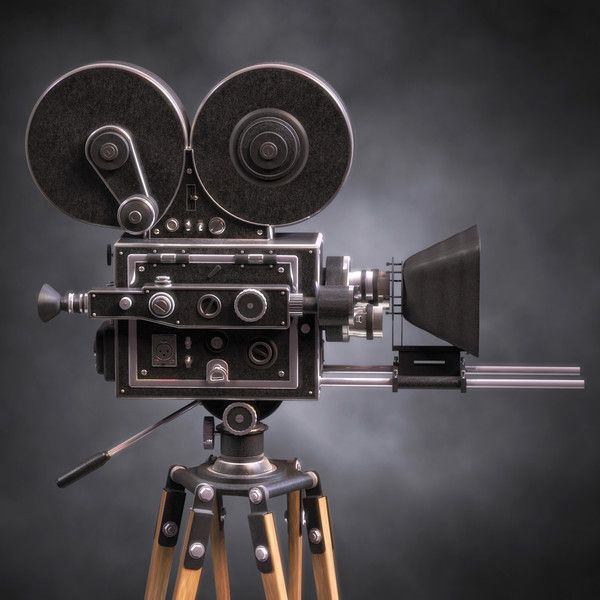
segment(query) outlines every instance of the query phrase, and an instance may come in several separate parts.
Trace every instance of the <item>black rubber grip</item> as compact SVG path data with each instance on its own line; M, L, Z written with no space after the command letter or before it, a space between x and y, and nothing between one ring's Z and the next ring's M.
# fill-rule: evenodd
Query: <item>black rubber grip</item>
M111 457L108 452L104 451L89 458L80 465L58 477L57 482L58 487L63 488L68 486L85 476L96 470L105 464Z

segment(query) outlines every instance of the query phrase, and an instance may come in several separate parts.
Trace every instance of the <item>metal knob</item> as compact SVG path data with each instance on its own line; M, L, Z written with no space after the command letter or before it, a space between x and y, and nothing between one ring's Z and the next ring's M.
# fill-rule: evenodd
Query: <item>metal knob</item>
M171 315L175 309L175 300L169 293L163 292L156 292L149 300L149 310L152 315L158 318L165 318Z
M267 308L267 300L264 294L260 290L249 288L240 292L235 299L234 304L234 310L236 314L242 321L249 322L254 322L260 320L266 312Z
M221 312L222 306L221 299L220 301L219 297L213 294L205 294L198 300L197 307L198 312L202 317L207 319L211 319L215 317Z

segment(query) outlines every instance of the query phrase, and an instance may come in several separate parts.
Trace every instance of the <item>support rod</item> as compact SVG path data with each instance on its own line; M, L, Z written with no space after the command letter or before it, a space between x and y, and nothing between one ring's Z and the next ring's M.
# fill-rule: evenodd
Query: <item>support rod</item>
M543 379L539 378L531 379L498 379L476 378L466 377L466 389L562 389L585 389L585 381L582 379Z
M465 373L476 375L508 375L523 376L536 375L559 376L578 376L582 373L580 367L576 366L520 366L498 365L475 365L471 366L465 366Z

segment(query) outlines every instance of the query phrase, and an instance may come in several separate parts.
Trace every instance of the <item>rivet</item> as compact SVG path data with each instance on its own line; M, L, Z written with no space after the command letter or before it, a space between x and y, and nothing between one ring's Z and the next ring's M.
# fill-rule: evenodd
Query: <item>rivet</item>
M169 521L163 524L162 531L164 536L168 538L176 537L179 529L176 523L172 521Z
M189 546L188 553L192 558L199 559L203 557L205 553L205 548L203 544L199 542L194 542Z
M309 532L308 534L309 540L312 544L320 544L323 538L322 532L318 529L316 528L312 528Z
M214 488L208 485L202 484L198 490L197 494L200 499L205 502L209 502L209 501L213 500L215 493Z
M260 545L255 548L255 558L260 562L265 562L269 557L269 553L266 547L262 545Z
M263 499L264 494L260 488L255 487L250 489L249 494L249 500L254 504L259 504Z

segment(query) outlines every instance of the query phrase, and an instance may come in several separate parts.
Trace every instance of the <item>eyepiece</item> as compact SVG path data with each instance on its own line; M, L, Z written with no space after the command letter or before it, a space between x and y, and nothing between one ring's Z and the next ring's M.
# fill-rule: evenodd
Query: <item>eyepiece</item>
M48 284L44 284L40 290L38 297L38 312L40 319L44 322L50 321L62 311L70 313L83 313L87 312L87 294L70 292L61 296L53 287Z

